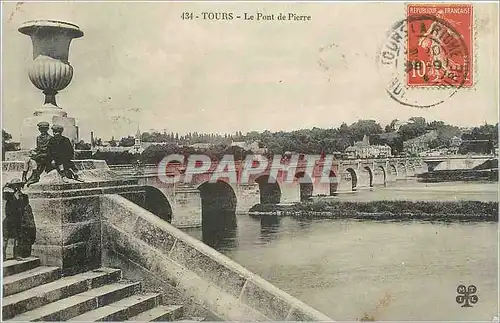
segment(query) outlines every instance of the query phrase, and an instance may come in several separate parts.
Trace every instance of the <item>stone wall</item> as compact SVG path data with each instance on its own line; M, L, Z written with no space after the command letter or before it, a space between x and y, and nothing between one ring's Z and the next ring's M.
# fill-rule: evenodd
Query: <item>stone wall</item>
M33 198L29 201L33 209L37 232L36 241L33 247L33 255L40 257L41 262L45 265L64 267L63 274L71 274L86 270L91 270L99 267L101 250L100 245L100 238L97 232L101 231L99 216L99 200L97 196L86 196L82 197L54 198Z
M253 206L260 203L260 196L259 185L255 183L256 184L239 185L237 186L236 195L237 199L236 212L238 213L240 212L245 213Z
M224 320L259 321L271 320L280 321L331 321L331 319L269 283L213 249L186 234L133 203L118 195L105 195L100 197L100 208L103 221L102 225L103 257L102 261L104 265L117 261L126 262L137 269L145 280L155 280L160 284L175 287L181 294L204 307L217 317Z
M115 180L81 183L38 183L25 190L29 197L37 230L35 243L33 247L33 255L39 257L42 264L46 266L60 266L63 275L70 275L101 267L101 224L100 195L105 194L143 195L142 187L135 185L135 181ZM52 174L47 174L46 180Z
M202 220L202 203L199 191L195 189L185 188L178 188L175 190L175 194L172 199L173 202L172 205L173 214L171 224L179 228L193 227L197 227L201 226Z

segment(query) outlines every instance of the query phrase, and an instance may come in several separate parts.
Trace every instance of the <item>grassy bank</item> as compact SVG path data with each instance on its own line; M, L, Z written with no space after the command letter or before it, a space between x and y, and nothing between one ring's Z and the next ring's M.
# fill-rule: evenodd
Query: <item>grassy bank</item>
M481 170L461 169L456 170L437 170L417 175L418 180L422 182L442 182L465 181L498 181L498 169Z
M430 201L384 201L362 202L353 202L333 200L320 200L314 201L303 202L288 206L264 204L257 204L250 209L250 214L268 214L287 215L300 217L317 218L344 218L361 219L384 220L418 220L441 221L498 221L498 202L464 201L448 202Z

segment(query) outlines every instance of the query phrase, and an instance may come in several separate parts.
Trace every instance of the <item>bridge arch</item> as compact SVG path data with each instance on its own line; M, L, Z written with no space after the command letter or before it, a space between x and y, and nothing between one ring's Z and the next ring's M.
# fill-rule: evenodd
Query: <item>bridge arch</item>
M376 165L374 170L373 177L373 185L384 185L385 187L387 180L387 171L385 167L381 165Z
M173 211L171 204L166 196L162 191L155 187L148 185L144 185L145 193L145 197L143 201L138 202L131 199L131 200L150 212L154 214L163 220L171 224Z
M314 185L313 187L313 182L309 175L308 175L304 172L299 172L295 174L295 179L298 181L300 189L300 200L303 201L307 200L312 197L313 193Z
M344 182L345 183L350 180L350 187L346 187L343 185L345 190L355 191L357 189L358 181L359 176L358 175L356 171L353 167L348 167L342 171L341 176L340 183Z
M395 164L389 164L388 169L388 173L389 177L391 180L395 180L398 176L398 169Z
M416 166L413 162L409 162L407 165L407 176L415 176L416 170Z
M397 164L398 173L398 177L401 178L405 178L407 174L407 168L405 163L401 162Z
M367 183L369 187L373 187L373 177L374 177L373 173L374 173L371 167L367 166L363 167L363 169L367 171L368 175L368 183Z
M260 204L279 204L281 200L281 196L282 194L280 185L277 183L276 179L272 178L268 175L262 175L255 179L255 182L259 185L260 197ZM269 180L272 179L272 181Z
M204 182L197 187L200 193L202 208L201 213L202 235L202 239L204 243L216 249L221 243L225 244L234 240L236 234L237 222L236 215L237 197L233 186L224 180L219 180L214 183L208 182Z
M235 191L232 186L228 183L222 180L218 180L216 183L205 182L201 184L196 188L200 191L200 195L202 200L202 214L204 210L209 212L214 211L230 212L234 213L236 209L237 200Z

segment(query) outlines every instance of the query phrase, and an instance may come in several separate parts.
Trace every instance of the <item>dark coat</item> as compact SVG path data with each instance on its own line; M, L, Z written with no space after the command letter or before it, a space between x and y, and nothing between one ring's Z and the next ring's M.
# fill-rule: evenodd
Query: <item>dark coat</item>
M74 150L70 140L67 137L61 136L59 137L53 137L49 139L48 146L47 145L50 161L55 161L56 165L64 165L71 164L71 161L74 157Z
M21 193L21 194L18 200L11 193L9 196L3 195L6 201L5 208L5 217L3 221L3 238L13 238L21 240L26 244L30 245L34 243L36 236L36 229L32 209L29 203L29 199L27 195Z
M43 166L47 168L50 163L48 152L48 144L52 136L49 134L43 135L45 134L40 134L36 139L36 155L33 159L38 163L36 164L43 164Z
M48 144L52 136L49 134L43 135L45 134L40 134L36 139L36 151L40 154L47 154Z

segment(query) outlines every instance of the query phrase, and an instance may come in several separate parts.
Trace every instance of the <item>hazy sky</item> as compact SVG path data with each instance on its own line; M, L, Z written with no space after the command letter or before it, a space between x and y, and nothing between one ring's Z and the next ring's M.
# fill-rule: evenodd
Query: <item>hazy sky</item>
M74 68L73 82L57 96L58 104L77 120L81 138L88 141L91 130L104 139L134 134L138 123L142 131L154 129L178 132L231 132L269 129L273 131L315 127L337 127L343 122L351 123L359 119L376 119L384 125L394 118L404 120L414 115L464 126L498 122L498 20L496 4L475 4L476 35L474 46L476 54L476 84L473 89L461 90L451 99L433 108L420 109L403 106L388 97L377 66L377 54L392 24L406 17L404 3L198 3L3 3L3 128L18 138L23 118L30 117L34 108L43 104L43 94L28 80L27 69L32 60L32 47L30 38L16 31L22 22L34 19L62 20L79 25L85 35L71 43L69 60ZM292 12L310 15L312 20L308 22L281 22L181 20L182 11L198 13L206 11L241 14L262 11L267 13Z

